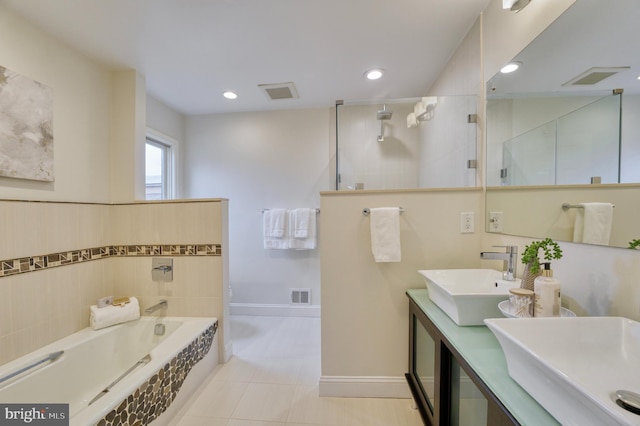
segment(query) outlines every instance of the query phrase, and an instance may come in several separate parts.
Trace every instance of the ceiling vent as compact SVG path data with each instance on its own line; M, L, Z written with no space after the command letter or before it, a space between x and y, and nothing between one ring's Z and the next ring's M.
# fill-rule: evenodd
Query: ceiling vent
M290 99L296 99L299 97L297 91L293 82L285 82L287 83L267 84L262 84L258 85L265 93L269 99L273 100Z
M596 68L594 67L577 76L569 81L563 84L563 86L577 86L594 85L605 79L622 71L630 69L630 67L612 67Z

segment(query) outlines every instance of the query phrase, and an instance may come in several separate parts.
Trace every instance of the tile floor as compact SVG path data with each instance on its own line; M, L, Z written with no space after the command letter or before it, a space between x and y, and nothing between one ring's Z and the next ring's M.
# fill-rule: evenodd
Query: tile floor
M175 426L326 426L330 425L349 426L418 426L422 424L418 411L411 408L411 401L407 399L339 398L318 397L318 383L320 376L320 318L299 318L232 316L231 328L235 355L228 363L219 365L206 380L192 400L171 424Z

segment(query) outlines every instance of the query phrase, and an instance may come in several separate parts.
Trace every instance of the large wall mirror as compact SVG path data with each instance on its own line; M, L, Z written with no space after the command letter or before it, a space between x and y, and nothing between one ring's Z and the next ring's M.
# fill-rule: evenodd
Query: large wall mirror
M486 174L487 196L487 231L537 238L549 237L563 241L585 242L618 247L629 247L631 241L640 238L640 222L636 219L640 206L640 55L634 41L640 39L640 3L636 0L578 0L512 60L520 66L515 72L497 74L487 82ZM585 210L584 203L601 203L612 206L613 213L601 220L605 228L594 232L605 236L600 239L582 241L582 226L591 220L592 205Z

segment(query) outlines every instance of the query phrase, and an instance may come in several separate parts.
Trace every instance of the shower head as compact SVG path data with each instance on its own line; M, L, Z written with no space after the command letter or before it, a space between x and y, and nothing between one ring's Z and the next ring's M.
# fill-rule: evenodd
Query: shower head
M390 111L386 110L386 105L385 103L382 110L378 110L377 115L377 119L380 120L387 120L391 119L393 113Z

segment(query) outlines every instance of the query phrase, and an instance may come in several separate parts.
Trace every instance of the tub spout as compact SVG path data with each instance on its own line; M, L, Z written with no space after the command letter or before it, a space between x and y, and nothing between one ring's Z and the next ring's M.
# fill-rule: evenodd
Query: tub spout
M164 308L168 307L168 303L167 300L161 300L160 302L144 310L145 314L150 314L162 308Z

